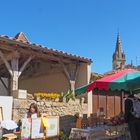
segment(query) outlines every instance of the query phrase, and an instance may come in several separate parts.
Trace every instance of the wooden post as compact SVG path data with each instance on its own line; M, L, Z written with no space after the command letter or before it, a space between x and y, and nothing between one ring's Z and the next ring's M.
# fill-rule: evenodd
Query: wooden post
M24 63L21 67L19 71L19 59L17 58L12 59L11 61L12 71L13 69L13 74L11 84L12 82L11 87L12 92L14 90L18 90L18 81L19 77L22 73L27 65L32 59L33 57L30 56Z
M115 103L115 95L114 93L114 117L116 115L116 111L115 110L116 110Z
M75 85L78 74L80 67L79 63L76 63L76 68L72 71L71 72L69 75L70 75L70 86L73 93L75 96Z
M75 81L74 80L70 80L70 83L71 89L73 92L74 94L75 90Z
M0 80L5 88L7 92L9 92L8 87L5 83L3 79L0 77Z
M61 65L68 80L69 82L70 78L71 80L70 75L66 67L62 61L60 59L59 62Z
M97 96L98 100L97 98L98 102L97 108L98 110L96 111L99 111L100 104L99 103L99 90Z
M33 56L30 56L24 63L20 69L18 73L18 76L20 76L26 67L29 62L33 59Z
M14 51L16 52L10 54L9 57L11 61L11 66L8 61L4 55L2 51L0 51L0 56L4 63L7 69L10 74L11 78L10 87L11 85L11 91L16 90L18 90L18 81L19 77L29 62L30 62L33 57L31 56L26 60L20 69L19 71L19 56L20 58L18 51Z
M59 61L59 62L63 68L63 69L68 81L69 81L70 88L73 92L74 95L75 93L75 83L79 70L80 66L78 62L76 64L76 69L71 71L71 72L68 70L64 63L60 60Z
M19 59L17 58L13 58L11 61L11 65L13 72L11 84L11 90L13 91L14 90L18 90L18 77L19 79L18 72L18 65Z
M0 52L0 56L4 63L11 76L13 75L11 67L6 58L2 52L1 50Z
M122 91L120 97L121 110L121 114L123 112L124 114L124 91Z
M11 93L11 77L9 77L8 80L8 85L9 97Z
M105 93L106 95L106 119L107 117L108 108L107 101L107 95L108 97L107 93Z

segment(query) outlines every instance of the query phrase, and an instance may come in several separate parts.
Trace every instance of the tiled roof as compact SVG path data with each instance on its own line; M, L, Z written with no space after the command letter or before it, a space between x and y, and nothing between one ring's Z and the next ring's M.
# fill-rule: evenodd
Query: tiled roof
M102 75L106 76L111 75L119 72L124 70L131 69L135 69L133 68L124 68L122 69L114 70L106 72Z
M36 43L33 43L29 42L29 41L26 36L25 36L23 32L18 33L15 37L10 37L6 35L0 35L0 40L8 42L11 42L20 46L27 46L32 48L33 49L37 49L42 50L42 49L51 53L66 57L72 59L74 59L88 63L91 63L92 61L91 59L76 55L72 54L57 50L50 48L47 47Z

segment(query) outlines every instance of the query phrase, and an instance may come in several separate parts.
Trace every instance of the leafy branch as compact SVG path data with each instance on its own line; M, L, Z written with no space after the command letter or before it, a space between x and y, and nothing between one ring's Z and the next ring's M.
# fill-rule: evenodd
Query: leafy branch
M75 98L74 94L72 90L69 90L63 94L63 98L66 98L66 102L68 102L70 99L75 100Z

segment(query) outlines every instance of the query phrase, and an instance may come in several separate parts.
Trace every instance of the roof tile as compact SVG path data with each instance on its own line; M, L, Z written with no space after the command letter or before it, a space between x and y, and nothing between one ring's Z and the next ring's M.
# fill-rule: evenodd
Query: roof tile
M47 51L45 50L52 52L50 51L61 54L62 55L64 55L68 57L72 57L80 59L84 60L82 61L90 62L91 64L92 60L84 57L68 53L64 52L65 51L60 51L50 48L49 48L45 46L39 45L41 44L33 43L29 42L29 41L26 36L25 36L23 32L18 33L13 39L13 37L9 37L6 35L0 35L0 37L4 38L8 38L10 40L17 41L14 43L18 42L25 43L23 44L30 45L28 46L34 49L41 49L45 51ZM16 45L21 46L19 44Z

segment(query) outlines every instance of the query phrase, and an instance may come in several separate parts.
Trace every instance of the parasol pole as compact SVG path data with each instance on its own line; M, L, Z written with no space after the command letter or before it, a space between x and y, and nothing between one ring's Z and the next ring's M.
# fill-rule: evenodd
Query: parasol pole
M116 110L115 101L115 94L114 92L114 117L116 115L116 111L115 110Z
M122 91L121 98L121 112L125 113L124 112L124 98L123 100L124 95L124 91Z
M130 90L130 94L133 94L132 91L133 90Z
M106 93L105 92L106 96L106 119L108 117L107 114L107 100L108 94Z

